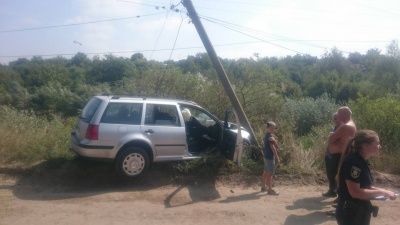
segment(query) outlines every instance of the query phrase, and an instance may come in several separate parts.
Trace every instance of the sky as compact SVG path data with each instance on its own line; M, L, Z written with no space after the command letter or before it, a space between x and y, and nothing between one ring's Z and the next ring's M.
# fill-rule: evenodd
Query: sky
M34 56L49 58L60 56L70 58L79 52L84 53L90 58L97 56L101 58L108 54L129 58L136 53L142 53L146 59L160 61L172 60L177 61L206 51L202 42L182 3L178 0L20 0L0 0L0 63L5 65L20 58L30 58ZM282 57L299 54L320 57L335 48L345 55L356 52L364 54L370 49L379 49L382 54L386 54L386 47L394 40L400 41L400 0L216 0L191 0L218 56L222 58L231 59L265 57Z

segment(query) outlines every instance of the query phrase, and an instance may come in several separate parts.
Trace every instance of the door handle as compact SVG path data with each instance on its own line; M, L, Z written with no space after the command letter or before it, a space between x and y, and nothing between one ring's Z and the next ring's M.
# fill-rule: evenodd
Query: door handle
M151 129L144 131L149 134L151 134L155 132Z

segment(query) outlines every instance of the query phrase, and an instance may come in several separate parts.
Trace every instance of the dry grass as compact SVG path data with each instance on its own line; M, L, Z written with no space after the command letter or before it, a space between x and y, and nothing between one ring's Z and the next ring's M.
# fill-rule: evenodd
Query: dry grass
M284 134L283 137L284 141L278 150L281 156L283 162L282 163L281 168L291 174L297 174L301 173L306 174L315 174L323 169L324 161L324 155L326 148L326 143L328 132L326 127L321 127L314 129L312 133L307 136L299 138L294 136L293 134L289 132Z

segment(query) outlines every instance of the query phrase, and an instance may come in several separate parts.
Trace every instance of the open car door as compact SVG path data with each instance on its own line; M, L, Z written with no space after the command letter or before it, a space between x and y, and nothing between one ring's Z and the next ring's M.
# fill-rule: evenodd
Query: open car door
M232 160L232 161L236 163L241 164L241 160L243 153L243 141L240 122L236 113L233 109L228 109L225 114L224 123L224 143L225 143L230 146L229 147L227 146L229 150L228 154L228 158ZM230 143L232 144L227 144Z

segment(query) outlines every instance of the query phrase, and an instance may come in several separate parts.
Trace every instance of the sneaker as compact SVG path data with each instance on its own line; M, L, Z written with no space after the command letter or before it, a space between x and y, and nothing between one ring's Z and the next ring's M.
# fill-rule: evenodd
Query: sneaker
M278 193L272 189L270 190L268 190L267 193L269 195L279 195L279 193Z
M322 194L322 196L327 197L337 197L337 194L333 191L329 190L328 192Z
M266 192L267 191L266 187L261 187L261 192Z

